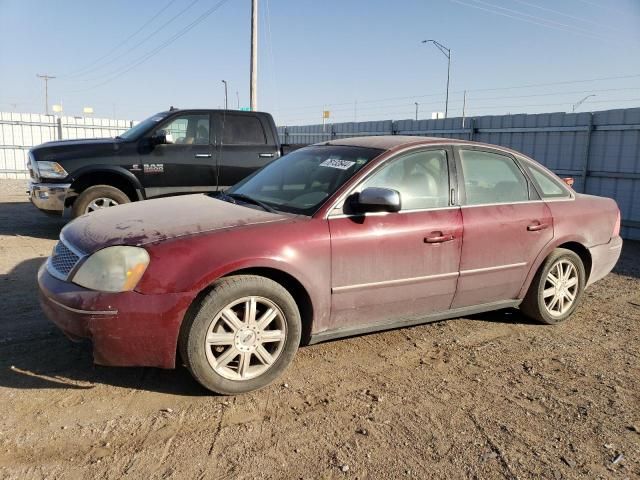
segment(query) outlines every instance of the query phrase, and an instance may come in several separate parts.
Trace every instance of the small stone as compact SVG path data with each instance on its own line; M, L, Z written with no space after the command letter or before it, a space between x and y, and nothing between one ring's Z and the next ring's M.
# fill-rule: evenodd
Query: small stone
M561 459L565 464L571 468L575 468L576 464L576 462L569 458L563 456Z
M160 411L168 413L173 413L173 409L169 408L165 408Z
M343 473L347 473L350 469L350 467L349 466L345 464L346 465L342 465L340 468Z
M284 383L283 386L285 388L289 388L289 387L288 383Z
M66 426L62 426L62 430L65 430L69 428L69 427L65 425Z
M615 465L616 465L622 461L624 457L622 453L621 453L617 455L616 456L612 461L612 464Z
M300 449L299 448L295 448L297 449L294 449L295 454L296 453L300 453Z
M604 444L604 447L608 449L613 449L614 447L614 445L612 444Z
M356 430L356 433L360 434L365 436L368 435L368 431L367 430L363 428L360 428Z

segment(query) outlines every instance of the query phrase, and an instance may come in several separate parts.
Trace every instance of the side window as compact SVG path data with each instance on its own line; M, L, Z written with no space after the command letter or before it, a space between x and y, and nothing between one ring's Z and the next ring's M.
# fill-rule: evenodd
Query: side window
M498 154L471 150L460 150L460 155L465 187L467 205L472 205L515 202L528 200L529 196L527 180L522 172L510 157Z
M532 164L528 162L526 162L527 167L539 189L543 198L564 198L570 196L569 192L554 178L546 172Z
M223 144L251 145L262 145L266 144L266 136L260 120L256 116L227 114L223 119Z
M360 186L360 190L369 187L380 187L393 189L400 192L401 198L402 210L409 210L445 207L449 205L449 177L446 150L430 150L411 153L392 161L370 177Z
M209 115L185 115L174 118L169 123L162 126L157 130L163 130L172 136L173 144L189 144L204 145L209 144Z

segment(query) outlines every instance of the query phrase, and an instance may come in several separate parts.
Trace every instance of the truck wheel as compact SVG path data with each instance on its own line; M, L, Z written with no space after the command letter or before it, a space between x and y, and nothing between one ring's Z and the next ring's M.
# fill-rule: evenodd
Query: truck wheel
M85 189L73 203L72 213L74 218L100 209L107 208L130 202L129 197L122 191L114 187L106 185L96 185Z
M547 324L555 324L564 321L573 313L577 306L584 289L586 276L584 266L579 256L571 250L558 248L549 255L536 274L520 307L525 314L536 321Z
M281 285L267 278L253 275L238 275L220 279L203 300L197 311L185 318L179 334L179 348L181 357L194 378L207 389L220 394L231 395L243 393L262 388L280 377L295 356L301 338L301 320L298 308L291 294Z

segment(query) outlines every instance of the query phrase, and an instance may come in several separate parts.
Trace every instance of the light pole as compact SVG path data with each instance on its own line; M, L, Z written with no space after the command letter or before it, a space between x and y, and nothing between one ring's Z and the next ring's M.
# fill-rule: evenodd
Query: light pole
M423 40L422 43L426 44L427 43L431 43L435 46L446 56L448 60L447 77L446 99L445 108L445 118L447 118L448 112L449 83L450 79L451 50L443 45L437 41L432 39L427 40Z
M239 93L240 92L236 91L237 107L238 111L240 108L239 97Z
M228 108L228 103L227 86L227 82L226 80L222 80L223 85L224 83L225 97L225 101L224 106L226 111Z
M591 97L595 97L597 95L593 94L591 94L586 96L580 100L575 104L572 107L572 113L575 113L575 110L589 98Z
M44 80L45 88L45 112L47 116L48 114L48 81L57 77L45 74L36 74L37 77L40 78Z
M418 118L418 112L419 104L418 102L414 102L415 106L415 119L417 122Z
M250 66L250 107L251 111L257 111L257 86L258 64L258 0L252 0L251 19L251 49L250 53L251 57Z

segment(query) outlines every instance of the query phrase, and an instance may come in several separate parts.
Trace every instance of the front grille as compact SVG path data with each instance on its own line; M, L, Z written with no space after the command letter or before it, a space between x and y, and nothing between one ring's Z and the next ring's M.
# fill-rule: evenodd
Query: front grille
M70 249L61 241L59 241L54 248L52 255L49 260L50 265L57 273L66 278L78 261L80 257Z

